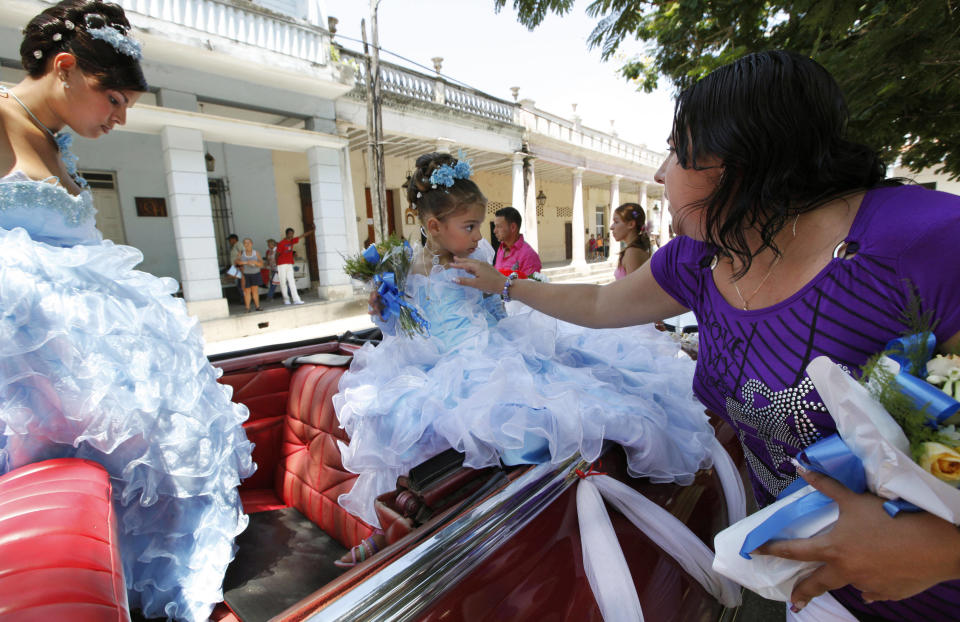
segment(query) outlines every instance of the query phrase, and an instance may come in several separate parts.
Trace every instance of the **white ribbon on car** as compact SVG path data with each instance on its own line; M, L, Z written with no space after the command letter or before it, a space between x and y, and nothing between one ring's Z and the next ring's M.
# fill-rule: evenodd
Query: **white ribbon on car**
M637 591L605 506L604 499L618 510L655 544L679 563L683 569L724 606L735 607L741 603L740 586L712 570L714 554L684 523L637 491L609 476L592 472L581 478L577 491L577 507L585 572L605 622L636 622L644 619ZM746 513L744 488L733 461L715 438L711 450L714 467L721 482L728 510L728 519L731 524L743 518Z

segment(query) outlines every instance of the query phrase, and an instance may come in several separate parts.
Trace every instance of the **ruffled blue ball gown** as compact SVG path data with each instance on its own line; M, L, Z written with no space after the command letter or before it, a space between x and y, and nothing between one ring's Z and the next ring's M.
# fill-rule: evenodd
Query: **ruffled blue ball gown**
M120 547L130 606L148 616L193 621L206 620L221 595L222 578L235 551L234 538L248 524L236 490L241 479L252 474L251 446L242 429L248 410L230 401L230 389L217 383L218 373L203 356L201 333L196 319L188 315L183 301L172 296L177 283L132 269L144 259L138 250L101 240L89 191L73 197L53 179L37 182L16 171L0 180L0 473L43 459L73 456L97 461L110 472L120 531Z
M661 482L690 483L698 469L709 465L713 431L691 390L694 362L678 355L678 344L651 326L596 330L564 323L528 308L507 317L501 296L486 296L477 290L458 285L452 280L467 273L435 267L429 276L410 274L405 289L429 323L429 337L396 335L393 326L384 326L385 337L377 347L367 344L356 352L350 370L342 376L334 404L341 425L351 438L349 445L341 444L343 465L359 475L352 490L338 499L343 507L372 525L379 525L373 506L376 496L395 488L397 477L423 461L451 447L465 453L465 465L476 468L498 464L560 462L579 451L588 461L598 458L604 440L616 441L625 448L631 473Z

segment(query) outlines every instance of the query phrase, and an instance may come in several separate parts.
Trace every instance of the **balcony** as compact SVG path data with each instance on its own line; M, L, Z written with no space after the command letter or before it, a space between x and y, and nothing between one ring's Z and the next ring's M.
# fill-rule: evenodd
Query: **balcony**
M115 0L126 10L202 33L226 39L315 64L324 65L328 62L329 33L323 29L242 1L232 2L225 0Z
M486 119L508 124L516 124L516 104L495 98L476 90L451 84L445 80L389 64L380 62L382 92L421 102L438 105L450 110ZM340 54L342 59L360 68L355 75L356 87L353 93L362 98L365 97L366 80L363 56L346 50L341 50Z

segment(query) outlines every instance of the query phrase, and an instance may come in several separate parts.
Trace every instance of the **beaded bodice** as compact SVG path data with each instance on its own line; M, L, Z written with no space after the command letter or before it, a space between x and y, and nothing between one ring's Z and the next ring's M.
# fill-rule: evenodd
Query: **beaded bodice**
M98 244L101 237L95 226L95 210L90 192L85 191L76 196L71 195L60 183L50 183L56 179L39 181L31 179L20 171L15 171L0 179L0 228L10 230L21 227L35 240L57 246L70 246L78 244Z

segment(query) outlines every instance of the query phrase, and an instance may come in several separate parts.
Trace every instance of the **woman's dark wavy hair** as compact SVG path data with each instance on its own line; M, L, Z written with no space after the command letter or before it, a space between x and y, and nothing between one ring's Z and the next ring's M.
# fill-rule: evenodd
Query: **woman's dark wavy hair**
M774 238L790 219L843 195L883 185L886 170L874 149L845 139L848 113L842 93L834 79L821 65L806 57L787 51L756 52L715 70L682 93L676 103L671 138L681 167L699 169L706 156L718 157L724 167L715 191L701 203L705 211L705 239L727 256L735 256L743 262L738 277L746 273L755 255L767 247L779 254ZM743 232L754 227L761 233L762 247L752 254Z
M93 0L65 0L44 10L30 21L24 29L20 52L23 67L31 77L39 78L47 71L48 61L61 52L68 52L74 55L81 70L86 74L96 78L101 88L145 92L148 88L139 61L118 51L108 42L91 37L87 31L89 23L97 26L106 25L126 34L131 28L122 8L117 4ZM39 50L41 58L35 58ZM69 29L68 20L74 27Z
M643 208L639 204L627 202L614 209L614 213L620 216L623 221L636 223L637 238L619 252L618 267L622 266L624 254L628 248L638 248L648 253L651 253L651 242L648 234L645 228L646 218Z
M455 179L451 188L439 185L435 189L429 180L433 171L445 164L454 167L459 161L448 153L435 152L422 155L416 159L415 167L407 186L407 197L409 202L417 211L422 225L432 216L441 220L470 205L480 204L486 208L487 200L474 181L467 179Z

